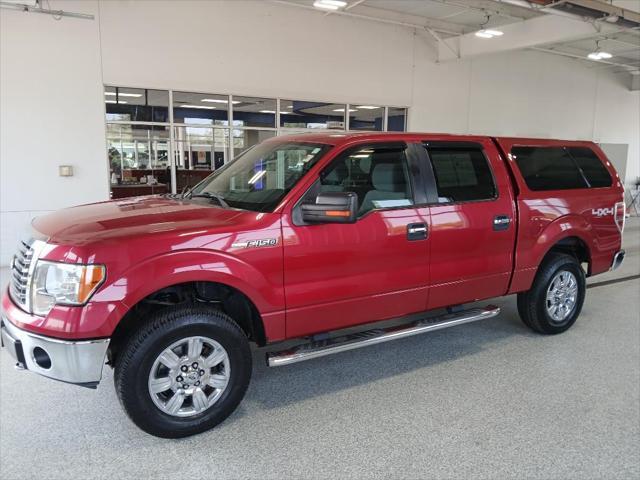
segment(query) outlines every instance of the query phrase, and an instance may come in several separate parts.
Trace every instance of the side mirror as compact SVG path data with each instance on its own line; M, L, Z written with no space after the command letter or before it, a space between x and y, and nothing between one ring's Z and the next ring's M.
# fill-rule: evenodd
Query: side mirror
M352 192L329 192L325 193L321 193L317 196L315 204L301 204L303 222L307 223L355 223L357 219L357 208L358 203L357 194Z

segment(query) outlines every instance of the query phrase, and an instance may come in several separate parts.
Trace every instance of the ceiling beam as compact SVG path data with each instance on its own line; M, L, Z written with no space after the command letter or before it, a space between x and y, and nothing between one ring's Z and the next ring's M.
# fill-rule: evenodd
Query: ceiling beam
M503 36L486 39L477 37L473 32L445 40L447 47L439 43L438 52L438 61L444 61L457 59L451 54L452 50L458 52L458 58L466 58L480 55L497 53L535 47L547 44L568 42L597 35L602 35L618 31L617 26L601 22L587 22L568 17L555 15L544 15L523 21L501 26L499 30L505 32Z
M379 19L383 18L397 21L421 25L423 27L427 27L439 32L454 34L460 34L470 30L465 30L465 26L461 24L418 15L411 15L380 8L370 6L366 4L360 4L348 13L352 15L359 15ZM335 13L341 13L339 11Z
M525 7L497 2L493 0L431 0L431 1L453 6L457 6L485 13L488 15L497 16L522 20L530 18L537 15L532 9Z
M596 62L588 59L583 55L576 54L560 50L547 48L537 47L532 47L529 49L533 50L543 52L575 59L596 64ZM607 60L598 60L597 63L605 65L609 66L613 66L621 68L628 72L637 70L637 67L630 65L622 63L615 62Z

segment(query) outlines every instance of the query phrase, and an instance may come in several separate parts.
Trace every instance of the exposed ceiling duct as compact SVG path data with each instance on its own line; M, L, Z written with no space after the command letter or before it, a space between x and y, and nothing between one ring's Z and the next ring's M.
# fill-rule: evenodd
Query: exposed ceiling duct
M553 14L564 14L582 18L586 20L590 19L596 21L605 21L622 28L636 28L640 27L640 13L597 0L568 0L564 1L552 0L497 0L500 2L530 8L537 11Z

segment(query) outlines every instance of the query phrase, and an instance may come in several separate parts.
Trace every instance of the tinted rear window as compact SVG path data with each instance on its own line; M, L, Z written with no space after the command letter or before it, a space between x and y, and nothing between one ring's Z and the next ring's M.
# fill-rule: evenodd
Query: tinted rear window
M592 150L586 147L569 147L567 149L583 173L592 188L604 187L608 187L612 185L612 180L608 171Z
M529 188L534 191L551 190L578 189L586 188L607 187L612 184L610 175L600 160L591 149L584 147L514 147L511 152Z

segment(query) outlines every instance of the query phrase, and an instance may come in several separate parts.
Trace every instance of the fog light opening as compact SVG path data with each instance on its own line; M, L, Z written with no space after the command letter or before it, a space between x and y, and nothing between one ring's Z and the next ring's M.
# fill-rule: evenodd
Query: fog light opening
M51 369L51 360L49 356L45 350L40 347L35 347L33 350L33 358L35 363L40 367L44 369Z

